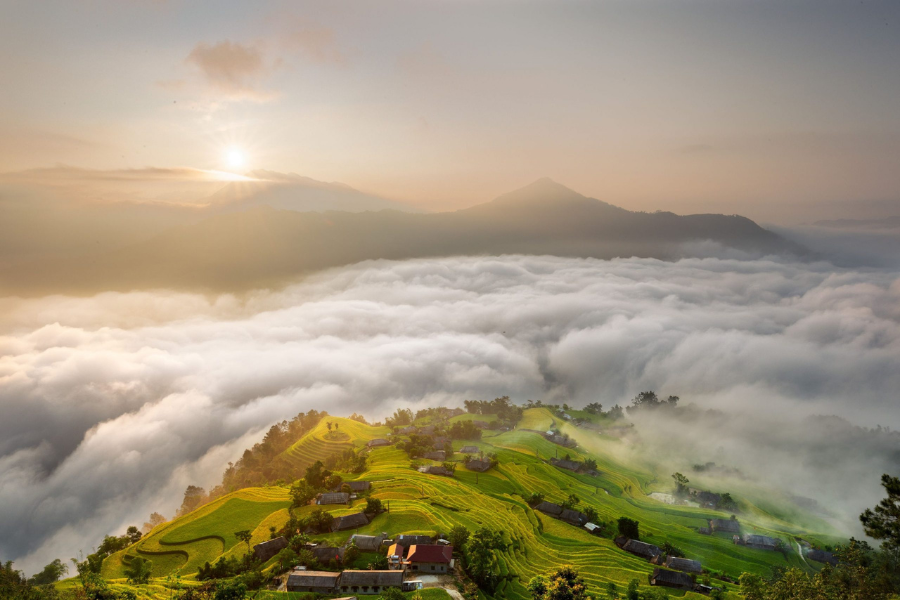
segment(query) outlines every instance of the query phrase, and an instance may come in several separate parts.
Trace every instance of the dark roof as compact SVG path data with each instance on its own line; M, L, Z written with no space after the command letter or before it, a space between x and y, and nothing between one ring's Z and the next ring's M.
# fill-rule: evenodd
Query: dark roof
M665 564L666 567L681 571L699 573L702 571L702 567L699 561L683 558L670 556Z
M452 546L442 545L413 545L410 549L407 559L411 562L428 563L450 563L452 556Z
M740 525L737 520L727 519L713 519L709 521L710 526L713 530L737 533L740 531Z
M550 462L557 467L572 471L578 471L582 464L571 460L551 458Z
M433 438L433 443L437 446L443 446L452 440L448 437L444 436L438 436Z
M331 493L323 493L318 500L319 505L340 504L346 504L349 500L349 494L341 492L335 492Z
M340 577L340 586L374 586L389 587L394 586L399 587L403 584L404 572L397 570L344 570Z
M768 536L748 534L745 534L744 538L744 542L747 544L770 547L774 548L776 545L776 540L773 538Z
M813 549L808 552L807 557L812 560L819 562L827 563L832 565L836 565L838 561L833 553L818 549Z
M254 554L263 561L267 561L281 550L288 546L288 541L283 537L279 537L258 544L253 547Z
M422 434L423 435L431 435L433 434L435 430L435 426L431 425L423 427L422 427L418 429L418 433Z
M344 548L339 548L327 546L321 546L310 549L318 562L326 564L333 559L340 561L343 559L344 552Z
M579 525L584 524L587 520L587 516L582 513L581 512L569 509L564 509L559 516L560 519L567 522Z
M367 481L346 481L341 484L332 488L332 491L336 492L340 491L343 485L349 485L350 489L354 492L359 492L368 491L371 487L371 482Z
M698 533L706 535L710 535L712 530L708 527L701 527L699 528L698 529Z
M445 451L441 450L439 451L435 451L429 452L424 454L424 458L432 460L443 461L446 457Z
M390 443L387 439L378 438L376 439L371 440L366 444L371 447L376 446L381 446L390 445Z
M721 495L719 494L708 491L700 491L697 496L697 500L701 503L718 504L721 500Z
M459 452L467 454L476 454L479 452L479 448L477 446L471 445L467 445L462 447L459 451Z
M359 549L363 551L378 551L385 537L383 534L376 536L353 534L348 541L348 544L354 542Z
M338 531L360 527L369 523L368 519L364 513L356 513L353 514L335 518L332 525L332 531Z
M561 506L556 504L545 501L543 501L535 507L535 510L554 516L559 516L563 510Z
M287 584L290 587L308 587L327 588L332 589L336 587L341 574L339 573L323 571L316 571L294 570L289 574Z
M433 540L430 536L422 535L400 535L393 541L407 547L418 544L422 544L424 545L431 544Z
M693 581L690 576L685 573L656 568L653 573L651 583L653 585L664 585L668 586L688 589L693 588Z
M448 476L452 476L454 474L442 466L425 466L419 468L419 472L429 474Z
M412 425L399 429L399 433L404 434L412 433L416 431L416 427Z
M636 540L630 539L622 545L622 549L636 555L649 559L659 556L662 552L660 547Z
M491 465L490 461L485 459L480 460L478 459L474 459L466 462L466 467L470 470L476 471L483 472L489 469Z

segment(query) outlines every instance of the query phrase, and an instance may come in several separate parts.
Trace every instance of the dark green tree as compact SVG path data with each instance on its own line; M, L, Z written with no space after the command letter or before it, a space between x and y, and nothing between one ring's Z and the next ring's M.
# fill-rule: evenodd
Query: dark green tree
M249 552L250 546L250 542L252 538L252 532L249 530L242 530L234 533L235 537L240 541L244 542L247 546Z
M142 585L148 583L152 569L152 562L141 557L133 557L126 565L124 572L129 583L137 585Z
M866 509L860 516L865 533L874 539L881 540L883 548L887 550L900 549L900 478L884 474L880 480L887 493L887 497L880 502L874 509Z

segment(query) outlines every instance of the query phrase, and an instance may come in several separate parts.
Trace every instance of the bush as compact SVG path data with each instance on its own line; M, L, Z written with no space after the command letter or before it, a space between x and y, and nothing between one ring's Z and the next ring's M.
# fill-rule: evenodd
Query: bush
M617 522L618 530L619 534L631 539L639 540L639 522L625 517L620 517Z

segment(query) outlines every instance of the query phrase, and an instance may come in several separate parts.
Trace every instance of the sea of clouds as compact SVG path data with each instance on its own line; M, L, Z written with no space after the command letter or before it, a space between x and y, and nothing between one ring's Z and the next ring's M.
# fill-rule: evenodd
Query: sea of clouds
M207 296L166 291L102 294L88 298L0 299L0 557L31 573L51 560L90 551L106 533L121 533L128 524L141 525L153 510L172 516L187 484L215 485L227 463L256 441L271 424L312 408L341 416L356 411L378 419L402 406L458 405L466 398L558 401L578 406L594 401L625 404L638 391L650 389L704 406L783 423L816 414L837 414L862 425L900 427L900 274L894 269L839 269L828 263L800 263L759 260L689 259L673 262L644 259L601 260L526 256L368 262L322 273L282 290L240 296ZM880 498L879 473L900 459L886 456L853 458L868 487L854 490L859 510ZM752 462L753 439L742 447ZM747 426L748 438L765 429Z

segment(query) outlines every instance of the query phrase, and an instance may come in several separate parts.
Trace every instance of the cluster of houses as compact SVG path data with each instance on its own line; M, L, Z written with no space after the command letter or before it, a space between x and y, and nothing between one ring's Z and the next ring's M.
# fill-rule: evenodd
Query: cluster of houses
M587 469L583 463L566 459L550 458L549 461L552 465L562 469L577 473L585 473L595 477L600 475L600 473L594 469Z
M646 560L652 564L662 566L655 568L650 578L650 584L656 586L662 586L708 594L714 589L714 587L696 583L693 576L702 573L702 566L700 561L667 555L657 546L641 541L620 536L615 539L616 545L623 550Z
M413 578L418 574L446 574L454 568L453 549L444 539L435 544L431 537L402 535L393 540L383 533L377 536L353 535L342 548L315 546L310 548L320 563L329 564L332 559L341 560L346 549L352 543L364 552L380 552L383 546L388 545L387 554L389 568L385 570L345 570L338 572L308 570L304 567L296 567L287 575L285 588L290 592L305 592L325 595L346 594L379 594L390 588L397 588L404 592L422 588L422 581Z

